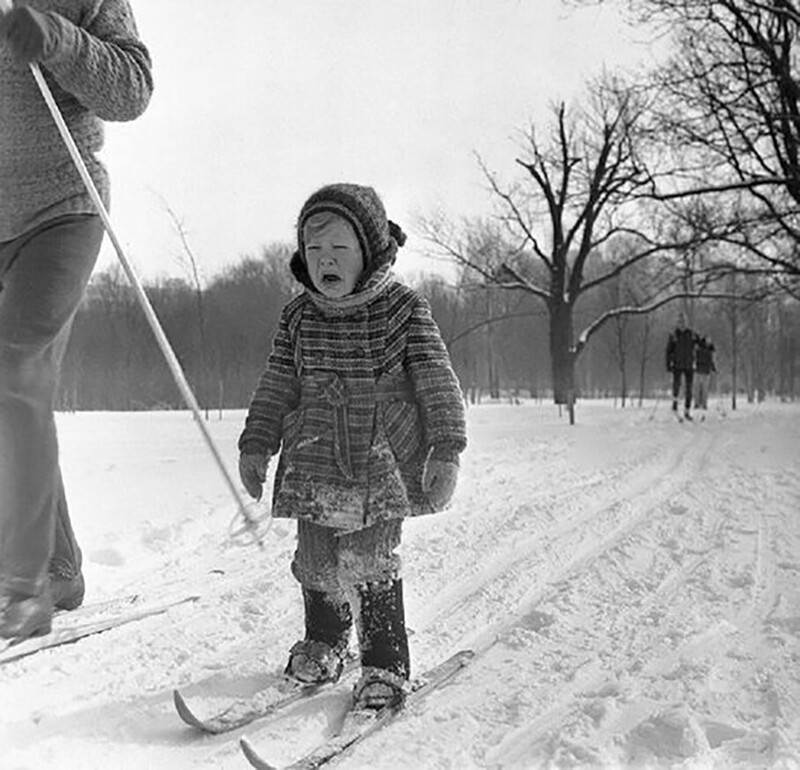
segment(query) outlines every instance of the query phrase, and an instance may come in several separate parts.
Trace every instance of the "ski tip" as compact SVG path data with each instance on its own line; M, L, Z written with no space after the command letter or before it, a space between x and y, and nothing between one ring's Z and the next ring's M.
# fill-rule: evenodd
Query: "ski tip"
M177 689L173 691L173 699L176 710L181 719L188 725L197 729L203 729L203 726L191 710L180 692Z
M278 770L278 768L264 761L246 737L240 738L240 746L246 758L252 767L256 768L256 770Z
M475 653L472 649L466 648L460 650L453 655L451 659L458 665L461 667L466 666L475 657Z

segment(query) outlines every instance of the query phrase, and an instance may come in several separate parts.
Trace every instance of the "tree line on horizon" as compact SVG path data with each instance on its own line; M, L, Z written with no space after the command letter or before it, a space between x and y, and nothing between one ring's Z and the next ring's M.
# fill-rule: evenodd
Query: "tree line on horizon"
M201 287L180 278L165 278L145 285L146 292L200 404L205 411L245 408L270 350L281 309L300 288L287 269L291 246L276 244L225 269ZM536 298L495 288L487 289L464 268L455 286L439 275L420 275L411 283L429 301L448 348L468 403L529 398L552 400L547 317ZM132 410L185 408L185 404L124 273L115 267L95 275L75 320L63 367L58 408L64 410ZM793 400L797 394L796 372L800 349L800 307L774 296L744 305L715 299L696 303L691 317L693 329L715 343L717 365L716 392L729 398L734 389L751 401L770 395ZM649 315L619 319L602 330L581 359L576 374L578 397L617 398L622 405L641 403L642 398L666 397L670 383L665 367L665 345L676 318L670 309ZM578 319L594 318L618 304L618 293L634 290L618 286L578 309Z

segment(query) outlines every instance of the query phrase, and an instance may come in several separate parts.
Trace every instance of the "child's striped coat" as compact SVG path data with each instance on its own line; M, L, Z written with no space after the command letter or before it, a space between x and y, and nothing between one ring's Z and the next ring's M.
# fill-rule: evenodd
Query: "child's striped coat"
M393 279L375 296L345 311L331 312L305 292L285 306L268 362L253 396L239 448L271 455L281 452L273 496L273 516L299 518L346 530L360 529L379 520L434 512L421 489L422 468L431 449L438 458L455 461L467 443L462 393L446 349L427 302L414 291Z

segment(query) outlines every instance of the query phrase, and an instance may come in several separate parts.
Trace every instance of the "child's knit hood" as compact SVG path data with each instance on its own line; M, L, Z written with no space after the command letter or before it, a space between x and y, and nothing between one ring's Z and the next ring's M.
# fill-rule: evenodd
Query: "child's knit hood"
M324 186L312 194L302 207L297 223L298 250L291 257L290 268L295 278L307 288L316 292L308 272L304 254L303 228L306 220L313 215L322 212L338 214L351 224L359 241L364 259L364 270L359 283L360 287L380 268L394 264L398 248L405 243L406 235L398 225L388 219L381 199L373 188L349 183L339 183Z

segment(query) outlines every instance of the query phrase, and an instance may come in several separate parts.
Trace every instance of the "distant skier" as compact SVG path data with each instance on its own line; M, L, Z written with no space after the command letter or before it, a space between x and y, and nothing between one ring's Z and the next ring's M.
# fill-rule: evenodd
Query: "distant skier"
M272 515L297 519L298 543L291 570L301 586L305 612L305 637L291 648L286 674L302 682L336 681L340 675L355 615L363 674L354 689L356 708L378 708L403 701L411 671L398 555L402 518L441 510L447 506L455 488L460 454L466 444L464 401L449 356L426 300L393 278L390 269L406 235L387 218L383 204L372 187L335 183L317 190L303 205L297 223L298 250L291 259L291 272L306 290L284 307L267 364L254 393L239 444L241 480L250 495L260 499L269 458L281 450L275 478Z
M684 315L681 313L678 318L675 330L669 335L666 351L666 369L672 373L672 410L677 412L682 380L684 388L684 418L691 420L691 412L695 358L696 335L686 324Z
M712 373L716 372L714 357L715 347L713 343L704 336L700 336L697 342L695 354L696 364L696 380L695 409L707 410L707 406L710 378Z
M103 225L63 142L27 64L38 62L101 195L108 200L109 177L96 155L103 143L103 120L134 120L147 106L152 88L150 55L139 39L128 0L37 0L0 13L0 637L21 638L50 632L53 607L71 610L82 603L85 590L80 551L72 531L59 465L53 408L62 357L67 344L71 323L96 261L103 236Z

